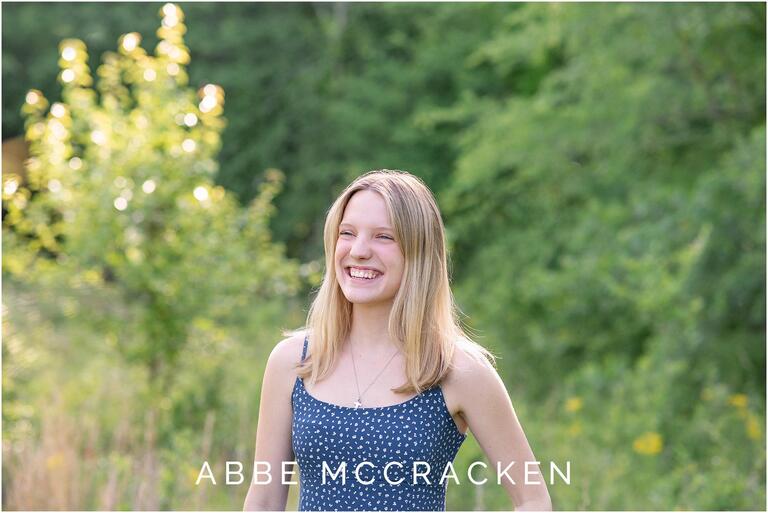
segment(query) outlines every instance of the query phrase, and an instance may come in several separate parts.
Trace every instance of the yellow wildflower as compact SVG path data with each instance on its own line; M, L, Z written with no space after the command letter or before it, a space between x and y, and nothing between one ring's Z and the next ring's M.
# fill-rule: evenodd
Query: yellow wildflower
M569 435L573 437L577 436L582 433L582 427L581 423L577 422L575 422L568 426L567 432Z
M567 400L565 406L566 411L571 413L579 411L583 407L583 402L581 398L577 397L572 397Z
M634 440L633 444L633 448L637 453L647 455L654 455L661 452L663 445L663 441L661 435L655 432L647 432Z
M197 483L198 478L200 474L200 469L189 466L187 469L187 476L189 481L193 483ZM210 482L209 478L201 480L201 484L203 483ZM203 475L208 475L207 473Z
M728 402L731 405L738 408L744 408L747 406L748 398L745 394L734 394L729 397Z
M751 413L746 420L746 430L747 434L750 438L754 440L758 440L762 439L762 431L759 423L756 417Z
M46 459L46 466L49 470L53 470L58 468L62 466L64 462L64 458L61 452L57 451L51 455Z

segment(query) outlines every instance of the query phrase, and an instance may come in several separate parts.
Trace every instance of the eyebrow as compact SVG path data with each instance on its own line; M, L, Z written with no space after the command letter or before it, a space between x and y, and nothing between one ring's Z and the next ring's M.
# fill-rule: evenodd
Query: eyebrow
M388 230L393 231L393 228L386 226L382 226L373 228L375 230ZM339 225L340 227L345 226L354 227L354 225L347 222L343 222Z

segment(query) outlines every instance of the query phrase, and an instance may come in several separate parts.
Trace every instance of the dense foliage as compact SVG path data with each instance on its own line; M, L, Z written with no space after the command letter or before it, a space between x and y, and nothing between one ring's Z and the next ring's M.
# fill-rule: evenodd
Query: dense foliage
M201 459L210 459L219 479L226 459L249 461L263 360L283 328L300 323L321 262L323 214L340 187L364 170L383 167L406 169L424 178L437 195L449 233L455 294L479 340L501 356L498 366L532 446L540 461L571 462L573 484L549 486L556 509L759 509L765 505L765 6L761 4L195 4L184 5L184 23L151 36L161 4L7 4L3 6L3 137L26 133L32 153L27 180L4 176L4 456L4 470L14 484L4 506L46 508L26 495L46 481L52 503L74 508L156 506L170 508L241 508L245 487L194 487ZM140 47L104 55L94 91L87 75L85 47L96 57L136 30L152 45L167 39L179 47L179 74L168 78L169 55L148 56ZM449 486L449 509L510 509L510 501L499 487ZM62 65L76 70L77 81L55 82L56 48ZM482 456L471 438L458 457L460 467ZM161 490L148 491L144 480L149 470L160 472ZM207 82L221 84L207 89L217 110L201 112ZM107 468L79 483L74 469ZM79 417L90 436L77 435L72 419ZM155 405L157 418L144 418L145 405ZM67 44L76 51L71 61L61 57ZM177 113L195 114L191 127ZM46 97L59 102L47 114ZM197 100L187 82L203 90Z

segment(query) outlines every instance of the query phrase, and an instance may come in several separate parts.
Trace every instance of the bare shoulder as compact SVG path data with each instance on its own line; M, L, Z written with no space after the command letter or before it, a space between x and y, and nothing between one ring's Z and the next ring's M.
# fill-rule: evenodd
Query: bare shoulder
M464 391L469 392L498 379L498 374L493 364L486 356L481 348L477 345L466 342L460 342L456 344L450 369L445 379L446 385L458 391Z
M287 375L295 375L295 368L300 361L303 348L304 336L304 332L297 332L292 335L278 342L272 350L269 357L267 365L268 369L277 373Z
M477 404L484 404L483 408L489 407L487 399L492 396L499 397L506 394L505 388L494 365L489 359L485 350L476 344L465 342L461 342L456 344L450 369L442 381L444 395L449 410L456 420L458 413L465 423L470 421L468 413L477 409Z

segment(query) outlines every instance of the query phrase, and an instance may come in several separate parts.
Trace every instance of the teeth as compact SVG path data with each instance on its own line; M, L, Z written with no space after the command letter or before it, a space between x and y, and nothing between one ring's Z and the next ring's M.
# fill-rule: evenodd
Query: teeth
M350 275L353 277L369 279L373 279L378 274L372 271L363 271L356 269L350 268Z

